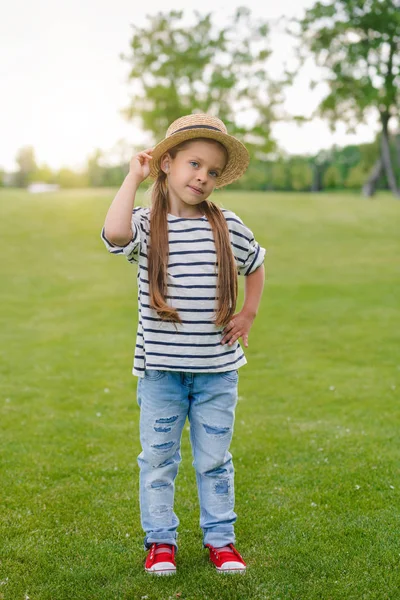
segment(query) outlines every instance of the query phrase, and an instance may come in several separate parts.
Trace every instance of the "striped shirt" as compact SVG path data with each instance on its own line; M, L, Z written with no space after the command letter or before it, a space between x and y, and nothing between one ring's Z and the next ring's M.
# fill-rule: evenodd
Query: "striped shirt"
M238 341L230 345L221 343L223 327L217 327L212 321L216 315L217 305L216 292L217 280L215 247L211 225L205 216L198 218L181 218L168 214L169 257L167 271L167 291L166 302L178 310L182 324L163 321L150 306L148 271L148 249L150 222L150 207L136 207L133 211L131 224L133 235L132 241L123 247L116 246L106 239L103 228L101 235L108 251L113 254L125 255L129 262L137 264L138 300L139 317L132 374L143 378L145 370L150 369L203 373L208 372L214 373L235 370L248 363ZM231 244L239 275L250 275L264 262L265 250L255 240L253 234L233 211L222 209L228 226Z

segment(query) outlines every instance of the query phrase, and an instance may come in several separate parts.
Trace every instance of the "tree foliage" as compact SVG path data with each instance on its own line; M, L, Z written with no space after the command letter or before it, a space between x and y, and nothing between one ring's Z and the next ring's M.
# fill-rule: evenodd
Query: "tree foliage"
M18 170L15 174L15 182L18 187L26 187L33 179L38 167L36 163L34 148L31 146L26 146L19 149L15 160L18 166Z
M274 109L280 101L281 88L276 82L272 82L267 78L266 62L271 53L269 46L268 27L266 23L253 23L249 9L241 7L222 26L213 23L211 14L202 15L195 11L193 24L185 22L183 11L172 11L147 17L148 21L144 27L133 26L133 34L130 45L133 54L121 57L131 64L130 78L137 90L131 100L131 104L125 113L128 119L137 119L143 129L151 133L154 141L162 140L170 123L181 116L195 112L204 112L218 116L224 121L230 133L239 136L246 144L252 155L265 156L274 146L271 136L271 124L274 119Z
M364 120L371 109L393 116L398 115L399 107L400 67L400 6L397 0L333 0L329 2L318 2L308 10L300 22L302 39L317 59L317 64L327 69L326 80L329 86L329 93L322 102L319 109L323 116L329 117L333 126L339 120L345 120L351 127Z
M369 114L375 114L380 120L382 134L380 155L382 159L389 185L395 194L399 193L390 159L389 142L390 123L393 118L399 118L400 62L400 5L398 0L329 0L325 2L318 2L311 8L307 10L303 18L299 20L301 41L313 54L318 65L323 68L325 75L324 83L328 85L329 92L319 105L318 114L328 118L333 129L338 121L345 121L351 131L361 122L365 122Z

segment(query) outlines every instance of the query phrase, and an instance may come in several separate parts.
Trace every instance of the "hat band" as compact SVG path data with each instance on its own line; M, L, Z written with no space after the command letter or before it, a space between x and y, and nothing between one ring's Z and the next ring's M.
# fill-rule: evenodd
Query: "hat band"
M181 128L173 132L170 136L182 131L194 129L208 129L217 131L221 133L223 133L219 128L208 125L191 125L193 126L189 126Z

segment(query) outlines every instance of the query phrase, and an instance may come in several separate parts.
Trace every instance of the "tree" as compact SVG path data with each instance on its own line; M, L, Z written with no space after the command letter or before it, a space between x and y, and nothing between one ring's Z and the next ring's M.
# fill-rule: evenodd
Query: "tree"
M87 177L88 175L89 186L94 187L98 187L103 185L104 171L104 167L100 164L103 154L100 149L96 149L91 156L89 156L87 163Z
M328 167L324 173L323 178L323 187L329 189L334 189L342 187L342 180L340 172L337 165L333 164Z
M32 174L31 181L34 182L42 182L51 184L55 182L55 174L48 165L44 164L38 167L37 167L36 171Z
M351 130L373 113L379 119L381 132L379 156L370 177L364 186L363 191L368 196L372 196L383 168L390 188L396 196L400 198L400 190L397 184L391 160L389 136L391 121L399 116L400 58L400 7L399 0L328 0L316 4L305 12L305 16L296 22L300 25L299 38L314 55L318 65L324 68L326 75L324 83L328 85L329 92L319 105L318 114L328 117L332 126L339 120L346 122Z
M280 190L284 190L289 189L290 185L290 181L286 162L282 158L278 159L272 164L270 181L272 189Z
M312 177L311 192L320 192L323 188L323 180L325 171L327 170L332 160L332 150L320 150L315 156L310 158L310 166L312 170Z
M195 12L195 22L191 25L182 22L183 11L173 11L148 17L148 24L144 27L133 26L134 33L130 43L132 56L120 56L131 64L130 78L138 90L131 100L131 106L123 112L127 118L139 120L143 129L151 133L154 141L162 139L170 123L182 115L197 112L204 112L218 116L226 123L229 133L240 136L247 146L252 156L262 159L275 147L271 137L271 124L274 119L274 109L280 100L280 86L268 80L265 64L271 52L268 46L268 26L264 23L252 23L249 9L242 7L237 10L231 19L227 19L223 26L212 24L211 14L203 15ZM238 114L247 116L247 123L239 119Z
M312 168L310 167L309 160L306 158L298 156L293 156L289 158L288 166L288 170L290 185L293 190L298 191L302 191L311 190L312 186L312 181L313 177Z
M364 166L360 163L352 168L349 173L346 179L345 184L346 188L353 188L360 189L365 181L367 174L368 176L368 171L366 171Z
M18 187L25 187L31 182L34 175L37 170L37 165L36 163L34 150L32 146L27 146L20 149L17 154L16 158L16 162L19 168L15 175L15 182Z
M58 172L55 177L55 182L59 184L63 188L74 188L87 187L89 184L88 177L86 173L79 173L63 166Z

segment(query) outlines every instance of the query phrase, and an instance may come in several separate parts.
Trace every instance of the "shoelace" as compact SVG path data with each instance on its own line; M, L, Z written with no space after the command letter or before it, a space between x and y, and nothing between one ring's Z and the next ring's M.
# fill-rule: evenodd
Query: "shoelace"
M227 552L233 553L232 549L230 547L226 546L224 547L219 548L215 551L218 553Z
M219 549L212 548L212 550L215 556L218 558L220 553L225 552L231 553L232 555L236 556L236 552L229 546L224 546L226 547L217 548Z
M150 558L153 559L154 555L162 553L167 552L171 555L172 558L173 552L172 547L166 544L158 544L154 543L151 548L150 554Z
M158 554L167 552L172 555L172 549L171 547L167 547L163 546L165 547L156 547L155 550L154 554Z

